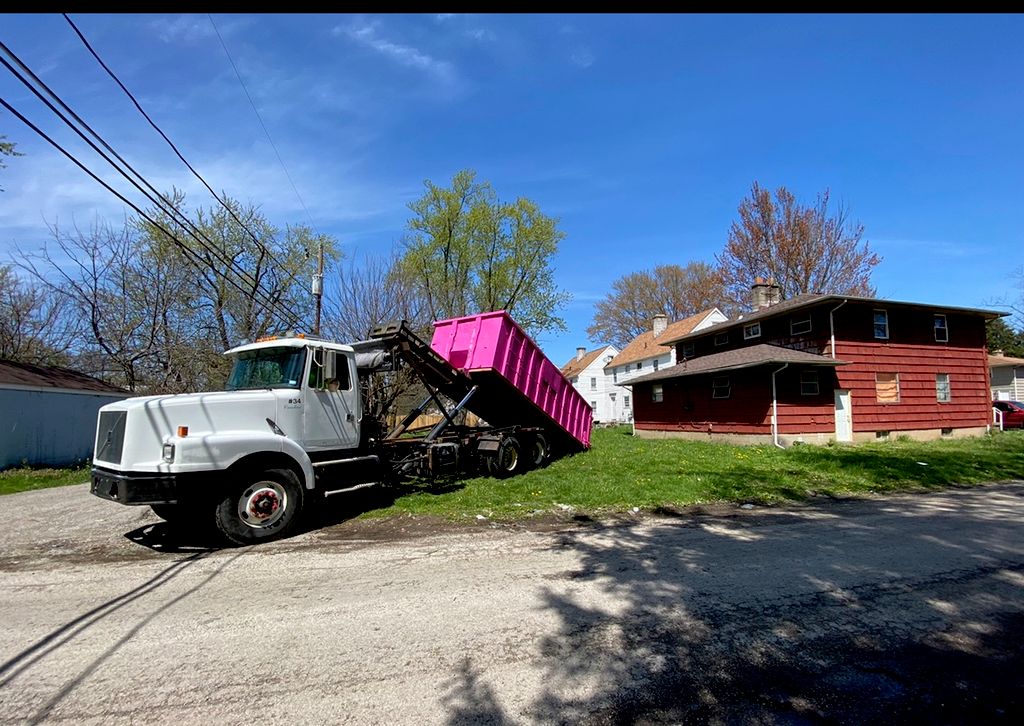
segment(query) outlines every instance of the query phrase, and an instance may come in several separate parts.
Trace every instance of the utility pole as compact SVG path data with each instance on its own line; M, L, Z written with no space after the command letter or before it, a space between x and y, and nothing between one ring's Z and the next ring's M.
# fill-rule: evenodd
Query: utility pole
M320 334L323 285L324 251L322 240L319 245L317 273L314 275L312 283L312 294L316 297L315 320L313 335L319 336Z

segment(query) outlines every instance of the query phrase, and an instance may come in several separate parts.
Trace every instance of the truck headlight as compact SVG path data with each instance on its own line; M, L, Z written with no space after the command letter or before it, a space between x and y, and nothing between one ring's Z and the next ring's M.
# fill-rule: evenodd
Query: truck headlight
M167 462L173 462L175 455L175 443L164 443L162 452L163 456L163 460Z

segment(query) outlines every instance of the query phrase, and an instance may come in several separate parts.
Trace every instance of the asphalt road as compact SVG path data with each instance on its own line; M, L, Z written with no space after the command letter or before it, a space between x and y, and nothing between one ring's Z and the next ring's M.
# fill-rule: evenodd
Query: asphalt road
M285 541L248 549L211 550L139 510L91 498L83 486L0 497L0 720L6 723L550 723L721 722L725 723L1018 722L1024 711L1024 482L942 493L775 509L719 509L709 513L533 531L480 524L460 531L437 530L416 522L366 525L339 515L329 525Z

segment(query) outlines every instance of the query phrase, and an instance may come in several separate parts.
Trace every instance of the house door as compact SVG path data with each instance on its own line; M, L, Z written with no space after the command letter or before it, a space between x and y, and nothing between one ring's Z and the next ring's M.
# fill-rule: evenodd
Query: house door
M852 415L850 395L850 390L837 390L835 392L835 437L837 442L852 442Z

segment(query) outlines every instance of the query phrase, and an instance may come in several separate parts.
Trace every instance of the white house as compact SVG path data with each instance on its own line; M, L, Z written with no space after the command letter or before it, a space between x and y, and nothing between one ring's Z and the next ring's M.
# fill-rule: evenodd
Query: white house
M616 387L610 376L605 371L605 367L619 352L615 346L607 345L588 352L584 347L577 348L576 357L562 367L561 372L569 379L576 389L590 404L593 410L593 418L595 423L621 420L620 413L622 405L622 391Z
M988 357L991 379L990 383L993 400L1013 400L1020 401L1024 400L1024 359L1005 356L1001 351L993 351L993 354Z
M639 334L622 349L604 368L613 386L619 386L638 376L645 375L676 364L676 350L674 345L661 345L659 340L674 339L729 319L717 308L712 308L668 325L667 315L657 314L652 321L652 329ZM622 406L618 407L618 421L627 422L633 420L630 388L622 388Z

